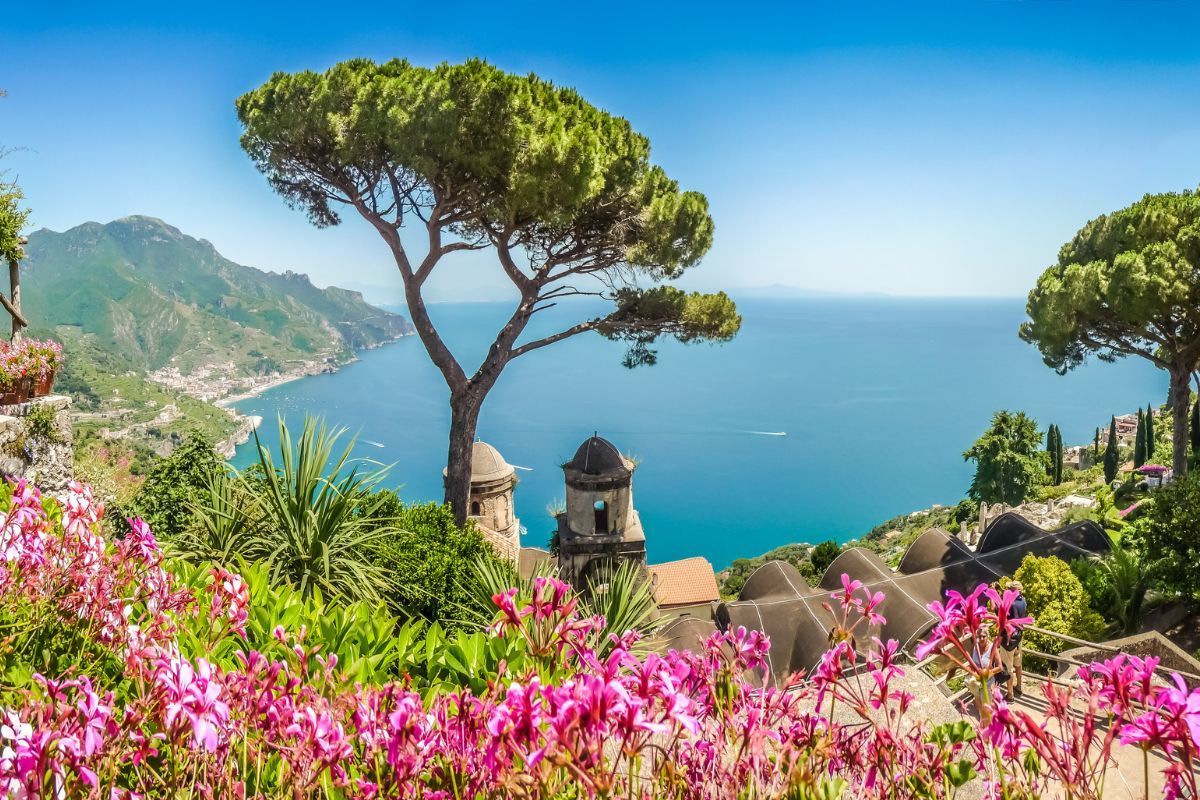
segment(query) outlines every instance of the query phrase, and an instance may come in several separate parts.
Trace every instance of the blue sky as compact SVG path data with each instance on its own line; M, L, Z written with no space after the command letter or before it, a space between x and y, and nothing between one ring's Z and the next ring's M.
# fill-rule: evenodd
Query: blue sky
M320 69L346 57L403 58L427 64L479 55L510 71L531 72L578 89L592 102L629 120L651 139L655 159L684 185L707 193L717 225L716 246L686 284L701 288L786 284L815 290L934 295L1021 295L1083 221L1151 192L1200 186L1200 5L1180 2L1021 2L764 4L330 3L81 4L27 4L6 11L0 34L1 143L24 147L5 161L27 190L36 226L61 230L87 220L106 221L135 212L159 216L243 264L308 272L317 282L395 287L394 268L376 234L356 218L333 230L316 230L275 196L240 151L232 100L279 70ZM443 298L481 299L503 291L503 280L488 260L476 258L447 269L432 288Z

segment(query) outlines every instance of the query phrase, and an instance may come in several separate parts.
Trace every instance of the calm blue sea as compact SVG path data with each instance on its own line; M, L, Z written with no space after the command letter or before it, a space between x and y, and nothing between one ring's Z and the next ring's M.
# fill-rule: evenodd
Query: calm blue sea
M972 472L961 456L998 408L1025 410L1043 425L1058 423L1068 444L1091 441L1094 428L1118 413L1165 400L1166 376L1143 362L1095 363L1063 378L1043 365L1037 352L1015 335L1024 313L1022 300L824 299L742 299L744 327L736 341L725 346L663 344L658 366L627 370L620 366L622 346L589 334L536 352L511 363L484 407L478 434L520 467L516 502L529 545L545 546L553 524L546 510L564 497L560 468L582 440L596 431L639 460L633 499L642 516L652 562L704 554L718 567L789 542L854 538L890 516L938 503L953 504L964 495ZM440 499L449 415L445 385L415 336L371 352L339 372L297 381L238 404L240 412L265 416L263 442L275 444L277 414L298 426L307 411L359 433L357 455L392 464L391 480L407 499ZM477 360L508 313L507 304L448 304L433 306L434 317L455 351ZM236 463L247 463L253 445L240 448Z

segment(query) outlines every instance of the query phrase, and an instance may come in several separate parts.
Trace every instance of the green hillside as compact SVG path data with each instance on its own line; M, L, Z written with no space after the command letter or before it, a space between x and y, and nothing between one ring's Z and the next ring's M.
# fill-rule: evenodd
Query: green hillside
M97 346L129 363L131 368L152 371L171 366L184 374L215 364L232 364L232 371L245 375L263 373L323 357L342 362L356 350L389 341L410 331L406 318L371 306L355 291L316 288L305 275L271 273L233 263L219 254L211 243L191 237L154 217L134 216L103 224L89 222L61 233L41 229L30 236L22 272L23 309L37 327L72 326L91 336Z

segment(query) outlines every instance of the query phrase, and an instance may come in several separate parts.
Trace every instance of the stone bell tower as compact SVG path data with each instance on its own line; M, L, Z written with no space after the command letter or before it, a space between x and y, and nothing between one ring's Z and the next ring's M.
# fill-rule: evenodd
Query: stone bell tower
M514 467L509 464L493 446L481 441L475 441L472 450L472 468L468 513L469 518L474 520L481 533L500 557L516 563L519 557L520 545L520 521L515 517L514 500L514 491L517 481Z
M632 475L636 466L605 439L593 436L580 445L573 458L563 466L566 488L566 510L557 516L558 561L562 575L578 589L589 583L601 585L620 562L629 561L642 565L646 564L645 538L639 516L632 502Z

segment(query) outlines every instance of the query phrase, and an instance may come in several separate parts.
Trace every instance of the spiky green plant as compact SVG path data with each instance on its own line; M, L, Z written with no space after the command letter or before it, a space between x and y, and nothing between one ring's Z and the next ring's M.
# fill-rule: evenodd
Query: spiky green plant
M387 584L374 556L375 548L395 528L374 514L387 495L376 490L389 469L383 466L364 473L358 465L351 466L354 437L337 456L334 451L346 428L331 429L322 421L306 417L301 433L294 439L281 417L279 424L279 463L255 435L262 477L260 501L264 525L260 534L263 557L273 581L286 580L307 597L317 591L354 600L378 601Z
M654 599L652 585L642 566L629 561L623 561L608 574L608 578L604 586L588 587L581 593L581 602L591 614L603 616L606 621L605 633L620 635L631 630L637 631L644 636L651 633L662 625L665 619L659 615L657 605ZM611 645L606 643L604 648L605 654Z
M237 557L248 560L254 560L262 556L262 538L255 533L254 522L259 515L257 499L246 487L237 471L216 468L204 480L200 492L187 505L192 514L192 523L179 535L168 542L173 552L191 561L213 561L229 567Z
M1123 546L1114 541L1111 551L1098 562L1098 570L1114 600L1112 611L1119 633L1132 634L1141 620L1150 586L1147 567L1142 561L1137 551Z
M666 622L659 614L653 595L653 590L642 565L623 561L606 575L606 583L600 587L587 587L578 594L582 616L602 615L606 622L599 651L606 655L613 645L608 634L621 635L632 629L646 637ZM552 577L556 569L551 561L540 562L530 576L522 577L511 562L494 559L477 558L472 563L470 574L470 594L472 607L463 611L481 625L489 623L495 618L496 607L490 598L511 588L517 588L519 599L531 598L534 581L539 577Z

